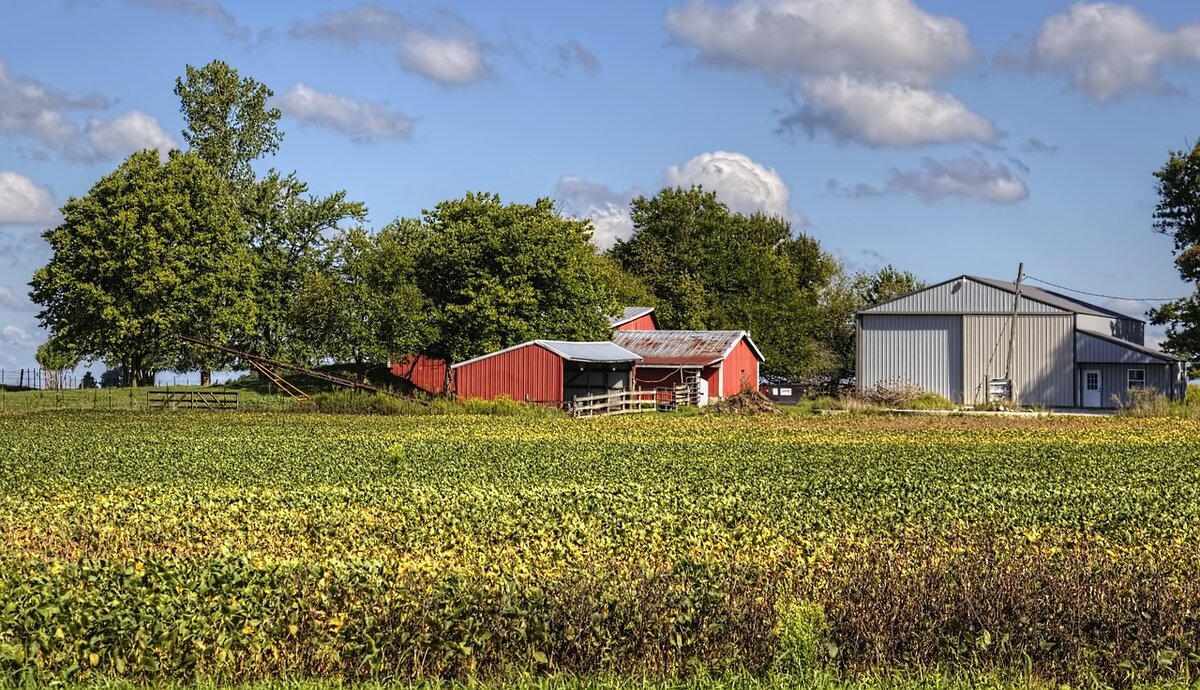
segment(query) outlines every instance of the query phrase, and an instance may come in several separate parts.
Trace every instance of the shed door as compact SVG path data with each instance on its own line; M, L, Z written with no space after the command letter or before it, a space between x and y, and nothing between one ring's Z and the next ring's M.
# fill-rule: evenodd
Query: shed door
M1098 370L1083 370L1082 374L1083 382L1082 405L1085 407L1100 407L1102 399L1102 387L1101 372Z

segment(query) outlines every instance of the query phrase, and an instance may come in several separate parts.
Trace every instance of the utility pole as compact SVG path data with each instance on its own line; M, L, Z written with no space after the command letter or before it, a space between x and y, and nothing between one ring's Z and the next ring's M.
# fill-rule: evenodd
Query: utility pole
M1017 403L1017 393L1015 384L1013 380L1013 362L1021 292L1024 274L1022 261L1019 265L1015 288L1013 308L1010 321L1009 338L1005 376L1009 383L1010 391L1010 398L1014 405Z

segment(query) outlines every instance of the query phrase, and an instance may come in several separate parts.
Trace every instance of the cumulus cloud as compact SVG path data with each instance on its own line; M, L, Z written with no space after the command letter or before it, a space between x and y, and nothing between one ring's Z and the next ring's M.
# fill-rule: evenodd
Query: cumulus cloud
M780 123L780 132L802 131L812 138L818 130L826 130L839 141L851 141L878 147L910 147L958 141L994 142L999 134L990 121L974 113L956 98L948 94L892 82L864 81L842 76L809 81L802 88L807 102L796 111L784 117Z
M441 13L441 22L436 26L414 20L396 11L371 3L364 3L352 8L322 14L315 21L297 23L290 31L291 38L330 41L349 48L356 48L365 43L375 43L394 50L399 64L405 70L449 86L467 85L483 79L491 72L483 42L472 28L460 19L446 12Z
M592 241L602 250L608 249L618 241L628 239L633 232L633 223L630 214L630 202L644 193L635 187L621 193L599 183L588 181L576 176L563 176L556 184L552 194L566 214L591 220L594 227Z
M717 197L734 211L742 213L762 212L788 217L790 204L790 190L775 170L757 163L744 154L717 151L698 155L682 165L668 167L663 176L664 183L670 186L690 187L698 185L716 193Z
M1066 78L1071 87L1097 101L1108 101L1135 90L1167 92L1177 89L1164 81L1159 73L1160 67L1167 63L1200 60L1200 24L1185 25L1173 30L1163 30L1130 5L1080 2L1046 20L1025 54L1002 56L1005 61L1055 73Z
M7 324L0 331L0 336L7 345L19 347L31 347L37 344L38 341L30 331L20 326L12 324Z
M558 45L557 50L559 61L563 68L568 68L573 65L578 65L589 75L594 76L600 74L601 68L598 58L588 49L576 40L572 39L565 43Z
M926 84L944 77L974 60L978 54L963 24L952 18L925 13L910 0L735 0L730 6L707 0L691 0L681 7L669 9L666 15L666 26L675 38L694 49L702 60L715 64L773 72L820 76L861 73L909 83Z
M401 111L389 111L383 103L355 99L320 91L301 83L297 83L274 102L284 114L305 123L348 135L356 142L365 143L377 138L392 139L410 139L415 120Z
M0 61L0 134L28 138L74 162L87 163L111 159L145 148L158 148L163 155L174 146L174 140L164 132L153 117L135 110L109 120L91 117L84 128L66 116L68 112L104 109L112 105L106 97L95 93L75 98L53 89L38 81L11 77Z
M719 200L736 212L746 213L762 212L785 217L795 225L807 225L803 215L790 211L790 190L775 170L757 163L744 154L717 151L699 155L680 165L671 165L663 172L663 185L689 187L697 185L714 192ZM601 184L573 176L563 176L556 185L553 194L565 211L573 215L591 219L596 228L593 240L601 249L608 249L619 239L626 239L632 234L633 226L629 206L631 201L645 193L635 187L620 192Z
M948 198L971 199L1003 204L1018 202L1028 197L1028 189L1024 181L1003 164L992 164L981 154L977 152L971 155L947 159L922 158L920 168L904 170L894 168L889 172L885 185L880 187L862 183L847 187L831 179L827 184L827 189L834 194L856 198L865 198L889 195L915 195L929 203Z
M250 30L238 24L235 18L222 5L218 0L126 0L128 4L137 5L167 12L171 12L212 22L226 37L243 41L249 39Z
M57 205L53 196L49 190L36 184L28 178L11 171L0 171L0 225L9 224L40 224L54 222L58 215Z
M98 159L112 159L145 149L156 149L163 161L176 145L176 140L165 132L155 118L134 109L112 120L104 120L97 118L89 119L85 135L93 156Z

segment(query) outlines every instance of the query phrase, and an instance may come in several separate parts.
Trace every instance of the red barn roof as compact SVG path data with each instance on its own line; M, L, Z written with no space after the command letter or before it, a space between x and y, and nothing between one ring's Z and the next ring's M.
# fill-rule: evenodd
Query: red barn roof
M641 356L640 365L702 366L719 363L729 355L743 338L758 361L764 361L764 357L745 331L619 331L612 334L614 343Z

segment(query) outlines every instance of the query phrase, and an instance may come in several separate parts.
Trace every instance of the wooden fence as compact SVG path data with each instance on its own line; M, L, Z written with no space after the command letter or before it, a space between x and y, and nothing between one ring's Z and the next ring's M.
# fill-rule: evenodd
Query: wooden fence
M625 390L609 393L575 398L571 405L571 414L575 417L586 417L649 412L655 412L658 408L658 403L656 391L650 390Z
M195 409L234 410L238 409L238 391L208 391L200 390L186 391L164 390L152 390L147 392L147 408L152 409Z

